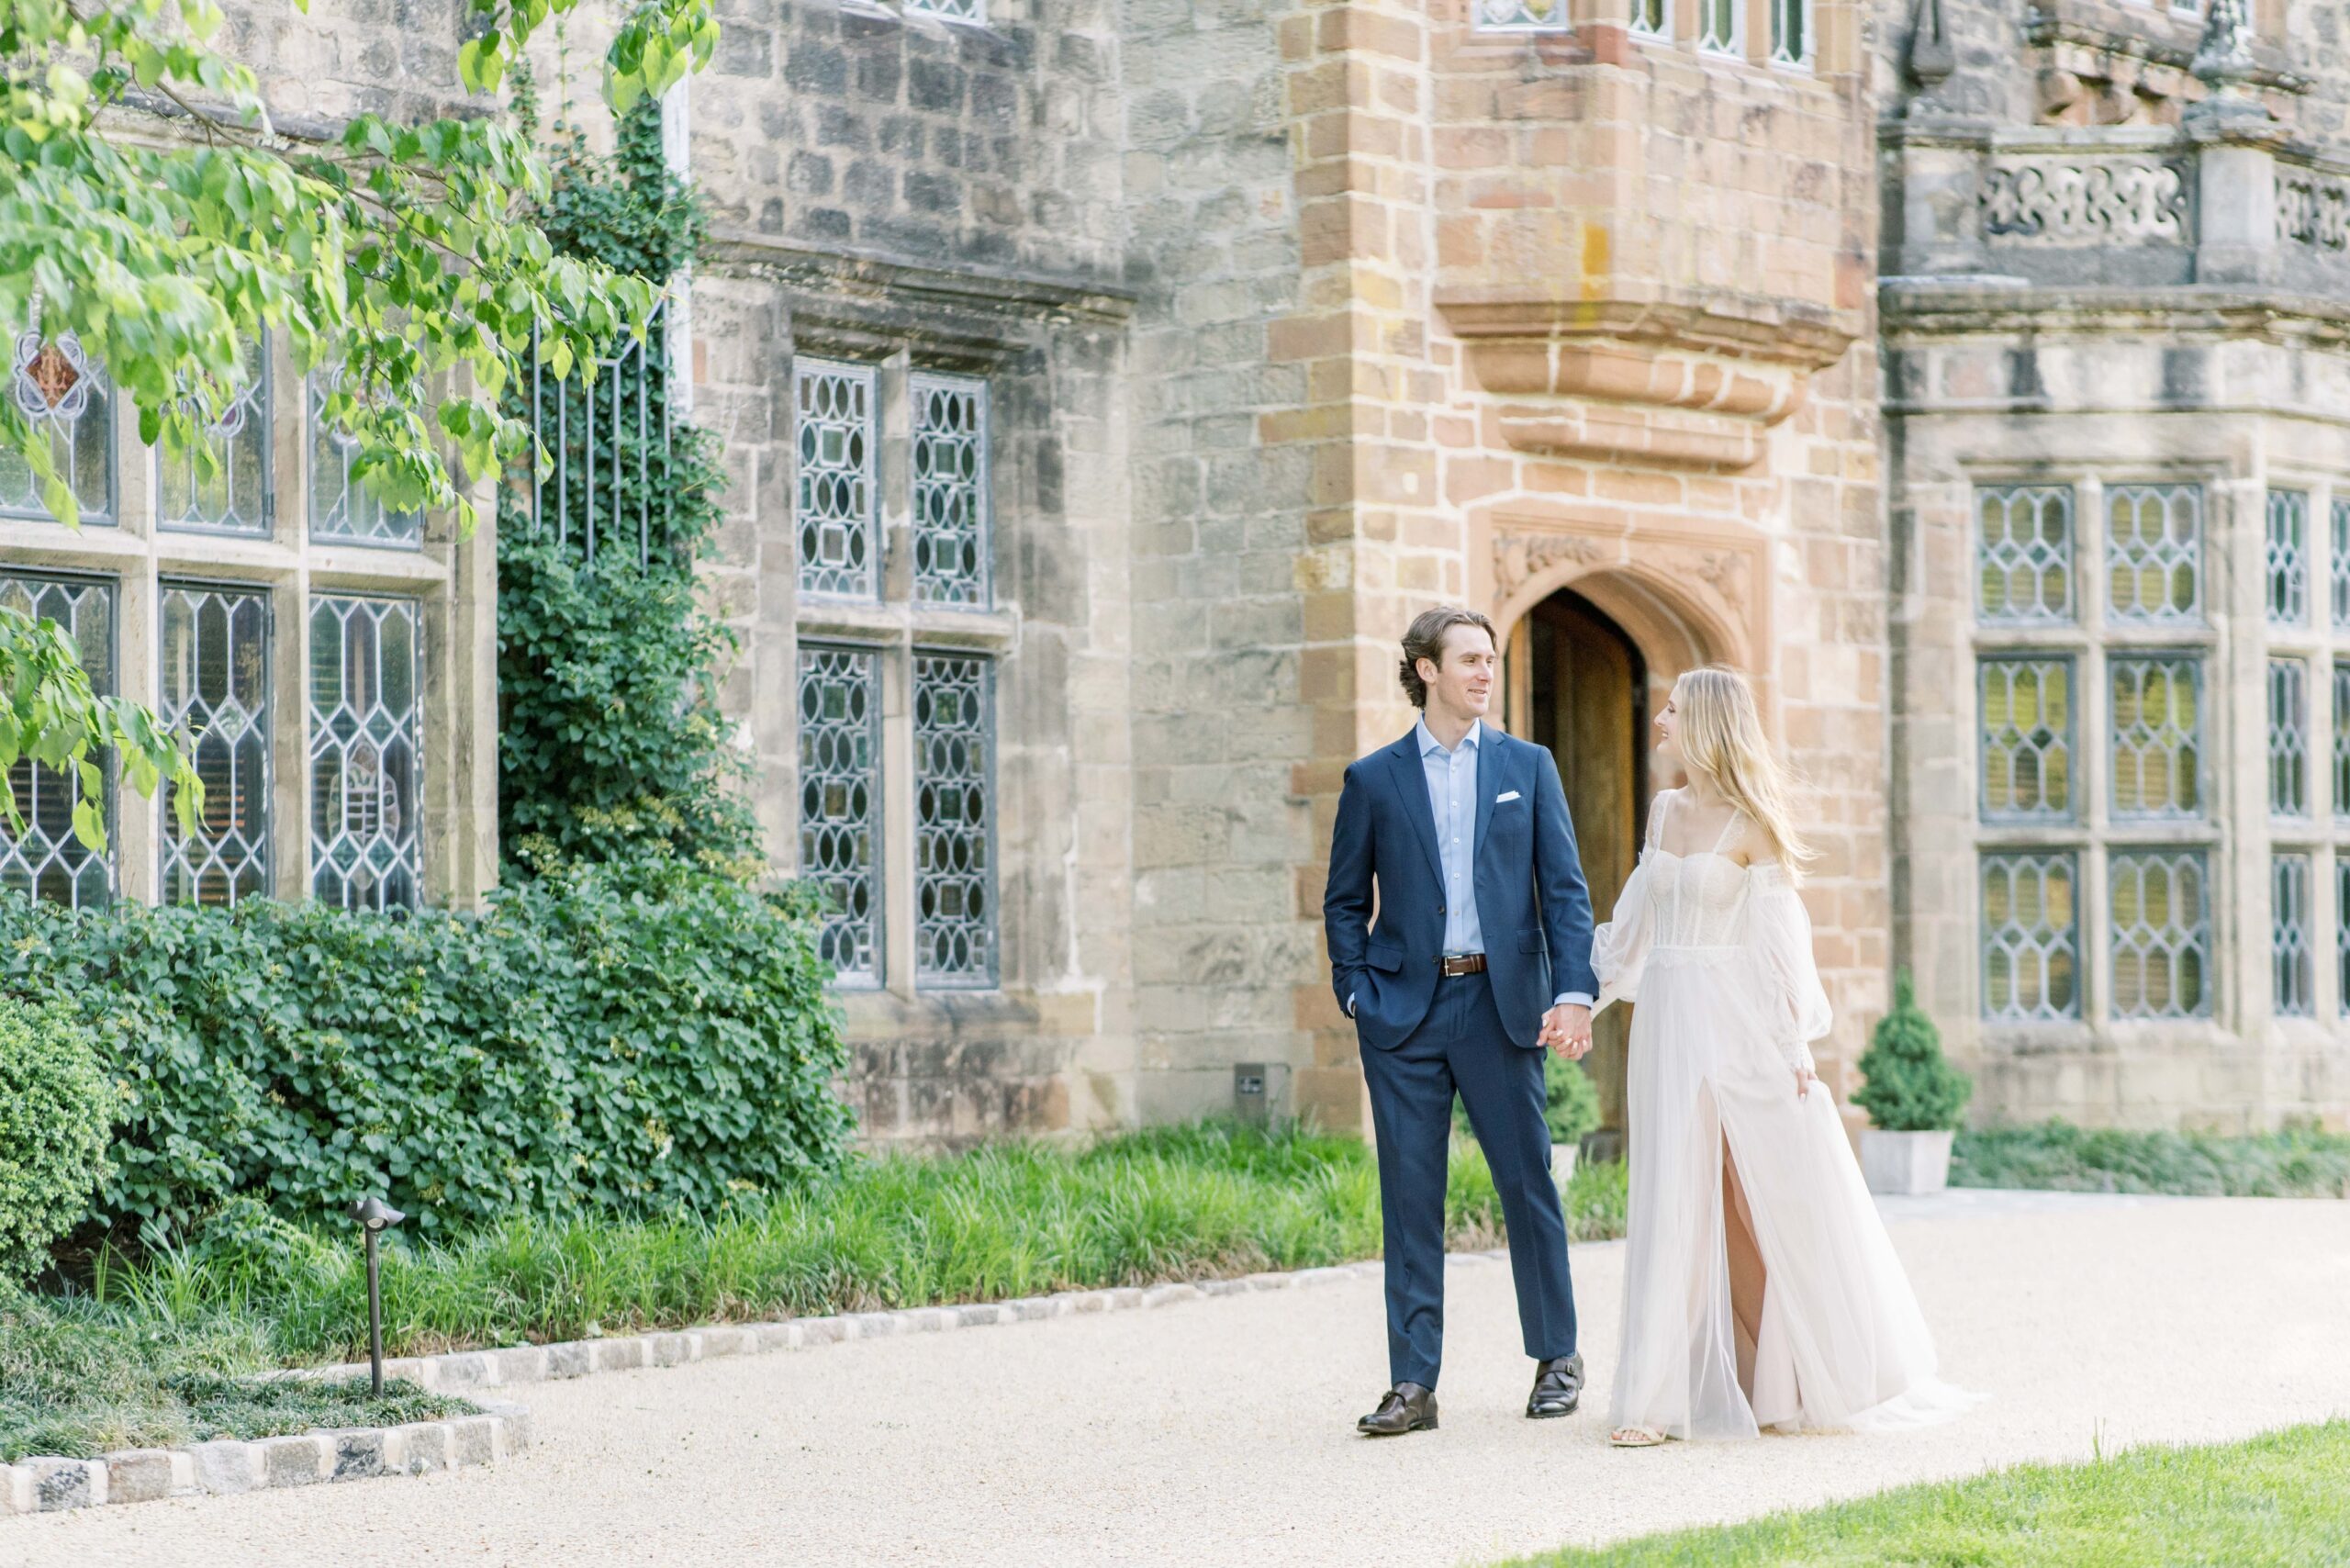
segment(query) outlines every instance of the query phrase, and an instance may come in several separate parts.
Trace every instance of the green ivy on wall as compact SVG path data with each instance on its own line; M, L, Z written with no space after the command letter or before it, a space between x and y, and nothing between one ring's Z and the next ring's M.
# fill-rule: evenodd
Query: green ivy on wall
M520 380L508 392L507 412L536 424L554 464L533 482L527 466L509 471L499 510L500 830L510 860L525 874L567 861L684 860L746 880L764 868L760 836L743 788L749 771L717 701L717 676L740 648L736 637L699 604L695 566L711 549L724 477L717 436L674 417L666 363L656 337L603 364L596 378ZM664 162L659 105L645 99L621 117L612 155L592 153L582 132L557 125L552 193L536 218L559 252L664 283L692 261L707 223L692 188ZM536 135L538 106L531 79L518 73L514 106L526 134Z

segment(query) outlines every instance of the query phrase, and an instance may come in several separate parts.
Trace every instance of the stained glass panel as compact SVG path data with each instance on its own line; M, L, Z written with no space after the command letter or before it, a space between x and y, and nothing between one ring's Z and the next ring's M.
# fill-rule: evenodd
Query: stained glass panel
M162 898L165 902L223 905L268 893L272 774L269 694L269 604L262 591L169 584L162 588L161 621L161 717L186 738L205 792L204 810L195 834L183 835L170 789L162 802Z
M819 939L821 953L843 979L871 983L880 979L881 855L878 657L868 650L802 646L799 652L799 760L800 875L824 890L827 907Z
M931 984L989 987L997 982L992 778L993 727L991 663L983 656L918 652L914 658L916 793L917 979Z
M314 898L345 908L413 907L421 902L421 646L417 603L403 599L319 598L310 609L309 710L311 886Z
M69 773L20 756L7 771L8 785L25 828L16 833L0 821L0 886L76 908L102 906L111 899L115 885L112 856L89 849L73 834L73 809L80 797L77 780ZM52 621L73 638L93 690L102 696L117 691L116 588L112 583L13 573L0 576L0 604L35 620ZM107 767L106 811L111 843L114 778Z

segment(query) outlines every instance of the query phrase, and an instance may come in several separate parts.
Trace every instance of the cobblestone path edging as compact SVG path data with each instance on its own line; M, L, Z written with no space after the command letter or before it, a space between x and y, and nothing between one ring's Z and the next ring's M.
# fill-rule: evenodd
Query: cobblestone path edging
M0 1516L397 1475L417 1475L495 1462L530 1446L532 1419L526 1406L476 1398L483 1415L377 1428L345 1428L248 1440L224 1439L182 1448L118 1450L95 1460L32 1456L0 1468ZM488 1389L833 1343L1169 1305L1193 1300L1380 1276L1382 1263L1370 1261L1228 1279L1068 1292L1003 1302L879 1311L386 1360L386 1378L404 1378L430 1391L470 1397ZM285 1375L325 1380L366 1374L365 1362L301 1370ZM1505 1249L1452 1255L1450 1260L1473 1264L1506 1260Z

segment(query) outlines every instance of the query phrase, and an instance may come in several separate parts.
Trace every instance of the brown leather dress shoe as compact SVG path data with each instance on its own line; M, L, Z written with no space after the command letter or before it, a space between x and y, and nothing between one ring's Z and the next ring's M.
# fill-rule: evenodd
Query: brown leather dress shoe
M1359 1419L1358 1431L1367 1436L1395 1436L1419 1430L1435 1430L1438 1424L1438 1407L1432 1390L1412 1382L1398 1383L1385 1394L1376 1411Z
M1579 1353L1539 1362L1537 1375L1525 1413L1528 1418L1551 1418L1572 1414L1578 1406L1584 1376L1583 1359Z

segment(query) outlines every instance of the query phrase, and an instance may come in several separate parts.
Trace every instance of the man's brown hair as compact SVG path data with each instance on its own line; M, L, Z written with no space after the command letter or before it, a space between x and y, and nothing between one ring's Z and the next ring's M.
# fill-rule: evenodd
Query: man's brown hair
M1424 611L1414 620L1403 638L1399 678L1405 694L1416 707L1425 710L1428 689L1416 668L1416 660L1426 657L1441 668L1446 634L1454 626L1468 625L1482 629L1498 652L1498 636L1491 621L1481 612L1456 607L1439 607Z

